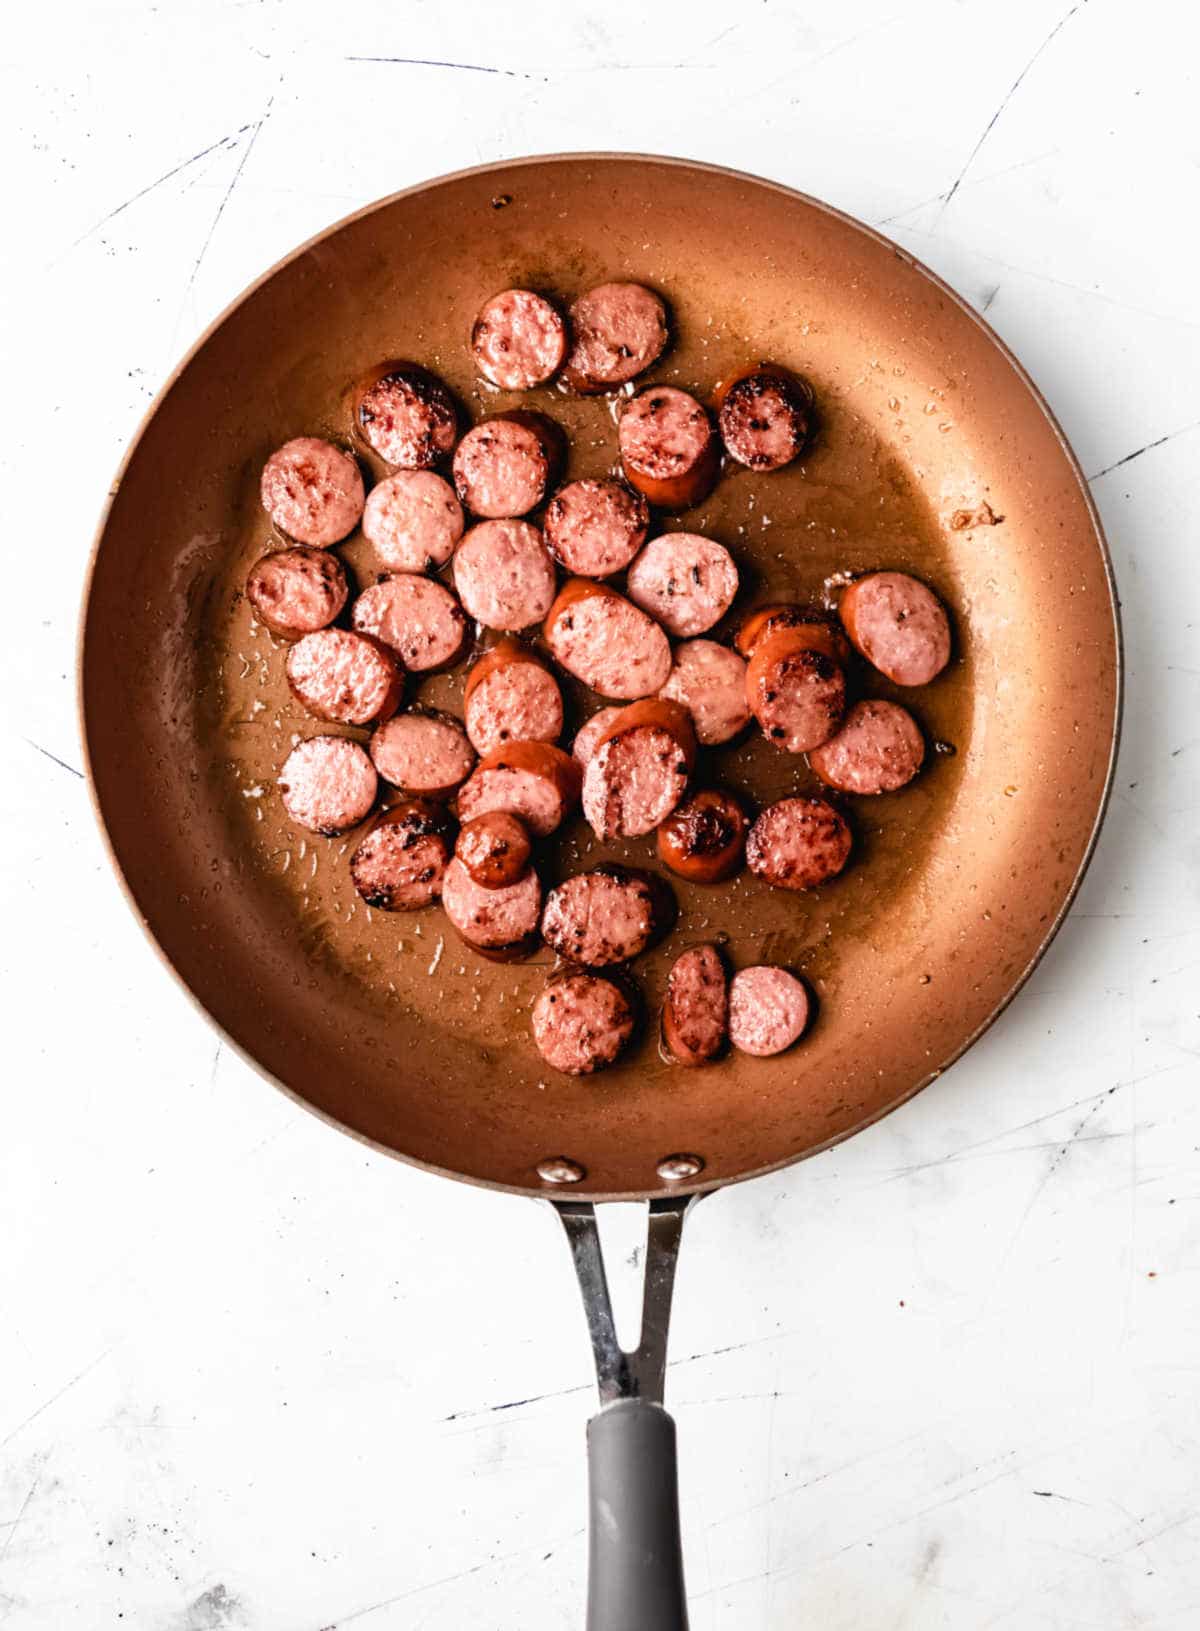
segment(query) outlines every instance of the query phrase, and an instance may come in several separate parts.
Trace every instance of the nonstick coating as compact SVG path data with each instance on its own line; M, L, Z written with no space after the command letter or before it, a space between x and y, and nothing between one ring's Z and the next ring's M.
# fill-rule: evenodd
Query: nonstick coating
M859 1129L913 1094L954 1060L1012 996L1053 934L1084 869L1105 803L1119 716L1119 632L1104 541L1075 461L1034 387L982 321L896 246L822 205L774 184L706 166L653 158L575 155L486 167L401 193L328 230L266 275L213 326L155 403L115 484L94 559L80 654L84 733L97 807L134 906L168 962L229 1040L265 1073L316 1111L401 1157L474 1181L540 1194L539 1161L565 1155L587 1169L578 1196L635 1196L704 1187L778 1167ZM252 624L240 586L271 534L257 498L262 461L285 438L311 432L353 445L352 384L382 359L415 357L440 371L474 416L517 400L477 386L466 341L481 302L511 284L539 288L565 300L594 283L624 277L657 286L674 309L677 342L651 376L705 393L733 368L768 357L800 368L815 384L822 427L804 464L771 476L729 471L708 503L669 525L713 533L738 556L745 584L735 612L760 598L827 599L837 574L887 566L913 570L939 590L955 617L957 660L933 685L905 696L934 744L925 773L900 795L847 801L858 847L846 874L810 895L772 891L748 875L711 889L678 885L680 923L666 943L634 966L647 1014L641 1041L620 1067L590 1079L563 1079L541 1063L529 1038L529 1013L551 959L497 966L463 947L440 913L368 914L349 884L349 840L303 839L284 817L273 781L294 737L321 731L286 694L282 647ZM734 965L784 961L806 974L819 998L818 1022L802 1045L773 1061L736 1056L687 1072L659 1058L655 1020L669 961L688 943L720 936ZM571 437L570 477L603 473L616 457L612 403L546 391L523 400L558 417ZM707 772L762 800L812 785L804 763L751 738L714 754ZM556 857L560 872L607 857L654 864L650 839L600 847L577 821ZM660 1159L683 1151L706 1163L694 1182L668 1187L655 1173ZM461 706L462 670L418 687L421 700ZM359 536L343 552L363 582L374 564ZM572 691L575 718L597 704Z

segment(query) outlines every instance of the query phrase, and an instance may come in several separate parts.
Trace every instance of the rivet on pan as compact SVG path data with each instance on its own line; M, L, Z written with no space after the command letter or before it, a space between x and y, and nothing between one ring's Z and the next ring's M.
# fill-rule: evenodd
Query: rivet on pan
M693 1154L681 1153L668 1156L658 1162L656 1170L659 1177L668 1182L681 1182L696 1177L704 1168L705 1164L702 1158Z
M586 1169L578 1163L566 1157L558 1156L546 1159L537 1164L537 1172L542 1181L549 1184L571 1184L578 1183L586 1177Z

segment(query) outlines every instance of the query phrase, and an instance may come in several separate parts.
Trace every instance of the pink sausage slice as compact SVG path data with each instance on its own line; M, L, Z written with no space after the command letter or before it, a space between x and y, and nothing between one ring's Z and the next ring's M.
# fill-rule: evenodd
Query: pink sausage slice
M269 552L254 565L247 579L246 594L257 617L273 632L285 638L298 638L327 627L343 609L349 592L346 574L338 557L326 550L306 547Z
M540 923L543 940L561 957L580 966L597 967L628 961L644 951L664 923L669 904L663 887L649 875L617 866L603 866L568 878L548 894Z
M856 580L843 592L838 612L853 644L869 662L897 685L912 686L927 684L947 666L952 648L948 617L940 601L923 583L901 572L881 572Z
M738 571L728 551L719 543L696 534L678 532L662 534L648 542L629 568L626 583L630 599L658 621L676 638L688 638L706 632L726 613L736 594L739 582Z
M677 387L651 386L634 398L619 420L618 437L622 466L627 480L655 506L672 511L687 508L699 503L713 488L720 472L720 445L705 407L695 398Z
M470 616L481 625L503 631L520 631L545 617L554 600L555 569L540 532L531 524L518 520L493 520L474 527L467 534L455 555L453 571L456 589Z
M266 461L261 478L261 504L281 533L300 543L323 548L338 542L354 530L363 512L364 484L357 462L348 454L327 441L312 437L300 437L287 442Z
M444 479L432 471L402 470L380 482L367 497L363 515L363 532L382 564L391 571L431 572L448 561L464 530L463 512L454 491Z
M444 810L415 799L389 808L355 850L350 861L351 878L359 894L368 906L387 911L415 911L433 903L440 895L445 868L450 856L450 823Z
M541 906L541 887L536 873L531 867L517 882L506 887L486 888L475 882L461 860L455 856L447 865L442 882L442 905L452 925L467 943L480 950L511 952L531 948L537 930Z
M388 464L408 469L428 469L450 453L456 439L458 419L453 399L444 383L429 371L412 363L385 364L360 394L357 409L358 425L365 440Z
M689 948L673 964L668 977L667 997L662 1010L662 1040L668 1052L680 1064L692 1067L707 1062L719 1052L727 1036L729 1011L728 980L721 956L714 946L707 944Z
M337 629L327 629L304 636L287 652L286 673L291 690L307 710L322 719L350 725L366 725L391 716L399 705L403 690L403 672L387 648L363 634Z
M345 737L319 736L297 743L282 767L278 781L284 805L291 820L300 826L326 836L335 836L359 824L371 811L377 792L377 775L363 747Z
M819 748L809 751L809 764L822 781L839 790L851 794L875 795L899 790L918 774L926 752L920 730L910 713L898 704L874 700L858 702L850 709L839 731Z
M746 698L746 663L737 653L713 641L698 639L682 643L675 649L671 673L659 695L679 702L690 711L700 745L710 746L722 744L738 734L752 717Z
M372 736L369 751L377 772L385 781L409 793L431 797L448 797L469 775L475 761L475 754L459 721L446 714L413 710L393 717L379 727Z
M491 298L481 310L472 329L471 345L480 373L493 384L505 390L528 390L549 380L563 364L567 349L566 324L558 311L540 295L526 289L509 289Z
M773 886L792 891L813 888L839 873L846 865L852 846L852 835L844 818L830 804L819 798L788 797L765 807L752 825L747 839L746 858L750 870Z
M662 628L636 606L608 586L583 578L573 578L563 586L545 618L543 635L554 657L567 671L603 695L621 700L654 696L666 682L671 668L671 649Z
M733 459L755 471L776 471L794 460L802 452L812 434L814 393L806 380L775 364L765 364L737 378L720 393L719 426L726 450Z
M655 698L638 701L621 711L598 742L584 770L582 798L584 815L599 839L639 836L656 828L682 800L695 759L696 744L689 714L680 704Z
M540 414L518 412L484 421L465 434L455 452L453 462L454 485L464 507L478 517L502 519L522 516L542 502L558 462L562 443L559 428Z
M630 1040L634 1029L634 1015L628 999L616 983L600 975L568 972L550 979L533 1007L532 1028L536 1049L551 1067L567 1075L587 1075L612 1065Z
M463 823L491 811L503 811L515 815L539 838L555 830L578 801L581 777L578 763L553 745L531 742L516 742L485 757L459 792L457 803L459 818Z
M563 379L570 389L583 394L602 392L630 381L650 366L664 350L668 337L667 311L661 299L642 284L617 282L597 286L578 298L569 309L569 320L573 343Z
M644 497L617 480L579 480L560 488L547 507L544 519L545 539L555 557L568 572L587 577L605 577L625 569L645 541L649 526L649 507Z
M385 578L362 593L355 602L351 616L354 628L382 642L400 658L406 668L413 672L427 672L448 666L459 658L468 637L468 626L463 611L452 593L441 583L417 574L397 574Z
M468 676L464 698L466 728L473 746L483 755L514 741L556 741L563 729L563 702L557 681L533 650L507 637L480 658Z
M775 966L759 965L742 970L734 976L730 989L729 1012L729 1035L734 1048L756 1057L769 1057L783 1052L798 1040L808 1023L810 1008L808 993L803 983L788 971Z
M798 753L808 751L828 740L840 726L845 707L845 677L841 665L799 630L787 630L758 640L747 663L746 686L747 701L768 740L783 752Z

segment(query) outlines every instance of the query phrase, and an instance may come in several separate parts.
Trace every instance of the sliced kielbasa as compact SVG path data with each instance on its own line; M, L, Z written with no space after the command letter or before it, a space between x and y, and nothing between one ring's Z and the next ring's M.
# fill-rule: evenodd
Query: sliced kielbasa
M584 395L602 392L630 381L654 363L666 347L668 336L667 310L662 300L651 290L637 283L617 282L597 286L576 299L568 311L572 343L563 378L569 388Z
M461 606L446 585L419 574L400 573L385 577L364 591L354 603L351 616L354 628L377 639L396 654L410 672L428 672L451 665L460 657L468 636L468 625Z
M505 811L517 816L538 837L546 837L560 825L579 799L581 775L577 761L549 743L516 742L485 757L459 791L457 803L459 819L464 822L493 810Z
M696 534L675 532L663 534L648 542L630 566L626 581L629 598L663 625L675 638L686 638L704 633L723 617L738 591L739 575L731 555L720 543Z
M471 347L481 375L504 390L528 390L549 380L561 367L568 347L565 320L550 302L531 290L510 288L486 301L472 328Z
M326 836L335 836L359 824L371 811L377 792L377 775L364 749L356 742L340 736L319 736L299 742L287 757L277 780L287 814L297 825Z
M510 519L485 522L470 529L455 555L453 569L456 588L466 610L481 625L503 631L521 631L545 617L555 598L555 570L539 529L527 522Z
M403 671L387 648L365 634L329 628L305 636L289 649L285 665L289 686L304 707L319 718L350 725L365 725L390 717L398 707L403 691Z
M629 1041L634 1031L634 1013L628 998L615 982L601 975L570 971L551 978L535 1003L532 1014L532 1033L539 1053L551 1067L567 1075L588 1075L613 1064Z
M540 927L543 939L561 958L584 967L599 967L628 961L640 954L673 917L673 902L665 886L651 875L614 865L604 865L566 879L547 895Z
M454 853L465 867L474 882L484 889L504 888L517 883L524 875L530 863L531 843L528 831L516 817L506 812L492 811L466 822L459 831Z
M431 905L440 896L445 869L451 855L450 822L443 807L417 800L408 800L386 810L355 850L350 861L351 878L357 891L368 906L386 911L412 911Z
M713 488L720 471L719 443L706 409L695 397L673 386L651 386L634 398L622 414L618 428L618 440L624 476L654 505L672 511L697 505Z
M308 547L299 547L267 553L255 564L247 578L246 595L256 615L273 633L292 640L325 628L341 613L350 591L345 572L338 557L327 550Z
M746 663L737 653L713 641L697 639L683 642L674 650L672 672L658 695L680 702L691 714L699 743L706 746L722 744L738 734L751 718L746 691Z
M787 797L764 808L752 825L747 839L746 860L751 871L776 888L799 890L815 887L841 872L849 857L853 841L850 830L841 814L821 798Z
M798 642L825 653L845 669L852 656L852 649L840 626L825 616L800 606L789 604L771 604L748 613L742 621L734 637L734 644L744 657L750 658L759 643L780 634L789 633L797 637Z
M587 720L577 732L572 745L572 754L583 767L587 765L594 753L596 746L603 734L622 711L621 706L608 706L600 709Z
M464 693L464 710L467 731L473 746L482 756L513 741L556 741L563 729L563 702L558 683L541 659L528 646L508 637L484 654L469 672Z
M921 581L900 572L879 572L852 582L841 595L839 614L853 644L869 662L894 683L905 686L923 685L935 678L948 664L952 647L949 623L943 604Z
M356 413L361 434L377 454L390 465L415 470L430 468L452 451L457 434L458 418L453 399L445 384L426 368L408 363L392 363L378 369L359 395Z
M840 665L824 651L808 643L807 637L791 629L758 641L747 665L746 686L748 703L769 742L783 751L796 754L819 746L835 733L844 714L846 697L845 675Z
M367 498L363 514L362 531L383 565L394 572L431 572L448 561L465 528L462 509L453 490L443 478L430 470L401 470L377 484Z
M807 990L802 981L785 969L769 965L759 965L740 970L731 981L729 997L729 1035L734 1048L756 1057L769 1057L783 1052L800 1038L809 1020L810 1002Z
M695 882L708 883L722 881L733 875L741 866L746 842L747 818L741 803L733 794L721 789L701 789L679 803L658 828L656 842L659 858L676 874Z
M650 831L666 818L683 797L696 755L695 735L689 712L676 702L651 697L631 704L619 713L598 740L584 770L582 796L584 815L598 838L633 837Z
M442 882L442 905L453 927L468 944L483 952L513 955L530 951L535 943L541 905L541 888L536 871L530 867L514 884L497 888L485 888L474 880L461 859L456 856L447 865Z
M579 577L568 580L549 609L544 625L544 637L559 665L602 695L622 700L654 696L666 682L671 668L671 648L661 627L631 602L605 584Z
M649 529L649 507L644 497L618 480L578 480L560 488L547 506L544 519L545 538L554 556L568 572L582 576L602 578L624 569L643 545Z
M376 771L385 781L408 793L433 797L447 797L468 777L475 762L475 754L460 722L449 715L429 710L412 710L394 716L376 729L368 746Z
M662 1010L661 1033L664 1046L674 1060L686 1066L696 1066L711 1060L722 1048L728 1031L729 1011L728 981L724 964L715 946L704 944L690 948L676 959L668 975L667 994Z
M848 712L838 732L823 745L809 753L809 764L822 781L838 790L852 794L875 795L899 790L915 777L923 764L925 749L922 734L911 714L899 704L878 700L858 701Z
M518 411L485 420L466 433L455 450L452 468L456 492L463 506L477 517L499 519L522 516L541 503L561 459L563 443L560 429L542 414Z
M719 427L726 451L736 461L759 473L779 470L799 456L810 440L814 419L814 393L806 380L779 365L764 363L734 379L718 393Z
M260 486L262 506L281 533L301 544L323 548L338 542L354 530L364 510L364 485L359 466L351 456L333 444L314 437L301 437L288 441L264 463Z

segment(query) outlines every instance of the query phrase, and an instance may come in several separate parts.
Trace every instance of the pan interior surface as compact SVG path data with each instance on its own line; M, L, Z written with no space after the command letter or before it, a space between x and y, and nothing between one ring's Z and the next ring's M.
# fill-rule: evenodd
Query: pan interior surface
M574 1193L596 1197L664 1192L656 1164L678 1151L702 1157L704 1186L778 1166L844 1136L899 1103L950 1063L1009 998L1053 931L1086 861L1104 802L1120 701L1117 629L1104 549L1078 470L1035 391L987 330L949 292L892 246L806 198L733 173L656 159L567 157L472 171L393 198L331 230L266 277L215 326L165 391L131 452L102 530L85 617L81 681L86 739L97 805L132 900L167 960L234 1044L311 1108L399 1155L476 1181L542 1193L538 1161L567 1155L588 1173ZM736 554L744 586L720 639L747 605L763 599L830 600L842 574L878 568L910 569L937 589L953 613L957 658L933 685L907 694L879 679L867 689L912 707L932 747L925 772L901 794L848 801L857 851L844 875L810 894L774 892L748 874L710 889L677 883L677 930L634 968L649 1018L625 1062L596 1078L563 1079L538 1059L528 1017L552 959L488 963L458 941L441 913L368 913L350 884L347 861L356 839L304 838L283 815L274 781L293 740L325 731L287 695L282 646L253 624L241 589L249 566L272 542L257 490L263 460L288 437L311 433L352 445L352 386L383 359L414 358L439 371L474 417L520 403L550 412L571 438L567 479L608 473L616 456L613 403L543 391L517 396L479 387L466 342L483 300L514 284L569 299L594 283L640 280L662 291L674 312L676 343L647 377L708 395L717 380L762 357L792 365L814 382L822 420L811 454L775 476L729 470L707 503L664 525L713 534ZM683 1071L659 1058L654 1023L671 960L689 943L716 938L734 963L785 962L808 976L820 1003L812 1034L789 1054ZM816 787L804 763L752 738L713 753L709 774L760 801ZM556 844L560 874L608 858L655 866L652 838L600 846L580 820ZM409 698L460 711L464 667L409 688ZM361 584L376 568L359 535L341 551ZM574 722L599 702L570 691ZM373 478L385 468L355 444Z

